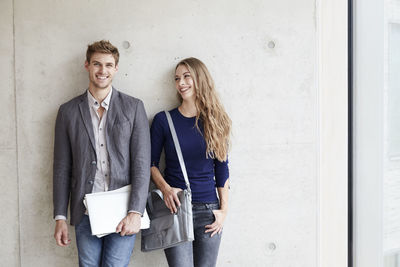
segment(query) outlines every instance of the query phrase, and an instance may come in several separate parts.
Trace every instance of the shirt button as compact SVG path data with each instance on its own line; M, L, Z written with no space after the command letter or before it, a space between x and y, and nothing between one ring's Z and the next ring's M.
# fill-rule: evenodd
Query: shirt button
M91 163L92 165L96 165L96 161L92 161Z
M88 184L92 185L93 183L93 181L91 180L87 182L89 183Z
M104 164L105 164L105 161L101 162Z
M99 128L100 132L102 129L103 128Z
M105 178L106 177L109 175L105 174Z
M101 147L103 147L103 144L101 144Z

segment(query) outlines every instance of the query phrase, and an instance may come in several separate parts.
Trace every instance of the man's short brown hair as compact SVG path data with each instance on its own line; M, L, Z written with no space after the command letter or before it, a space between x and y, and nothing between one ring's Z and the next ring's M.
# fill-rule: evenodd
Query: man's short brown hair
M89 45L88 46L86 54L86 59L89 64L90 62L91 56L95 53L99 53L110 54L114 57L115 61L115 65L118 65L119 59L119 54L118 49L114 46L107 40L102 40L93 43Z

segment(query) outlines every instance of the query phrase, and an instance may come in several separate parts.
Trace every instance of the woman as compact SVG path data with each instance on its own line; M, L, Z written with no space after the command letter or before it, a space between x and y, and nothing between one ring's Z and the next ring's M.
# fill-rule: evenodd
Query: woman
M192 193L194 236L195 240L165 250L166 255L169 266L183 267L190 266L215 266L222 233L223 224L227 214L228 204L229 173L227 156L231 126L231 121L219 100L215 90L213 81L205 65L199 60L195 58L187 58L178 63L175 70L175 84L181 104L170 112L178 137L186 167ZM151 128L152 160L151 174L152 179L158 188L162 191L166 205L172 212L176 212L180 203L177 196L178 192L186 188L183 176L170 131L165 113L161 112L155 115ZM158 169L161 151L164 147L166 167L163 176Z

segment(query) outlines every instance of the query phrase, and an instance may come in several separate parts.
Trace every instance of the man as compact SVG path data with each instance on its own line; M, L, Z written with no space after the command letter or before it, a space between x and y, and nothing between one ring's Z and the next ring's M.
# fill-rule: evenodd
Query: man
M135 235L140 229L140 219L146 204L150 173L150 141L148 121L143 104L140 100L121 93L112 87L112 80L118 69L119 51L110 42L102 40L88 46L85 63L85 67L89 74L89 88L85 93L60 106L57 117L55 131L53 189L54 214L56 222L54 237L59 246L67 246L70 242L66 220L68 204L70 198L70 223L75 226L77 246L80 266L127 266L134 246ZM120 188L130 184L132 189L128 206L127 216L122 220L116 228L116 233L100 238L91 235L90 223L83 202L84 194L112 190Z

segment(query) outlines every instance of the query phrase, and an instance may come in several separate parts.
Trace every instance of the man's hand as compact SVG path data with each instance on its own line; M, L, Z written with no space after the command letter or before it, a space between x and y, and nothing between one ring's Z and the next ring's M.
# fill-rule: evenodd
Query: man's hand
M61 246L62 247L68 246L70 244L71 240L69 239L68 228L67 224L65 220L57 220L56 223L54 237L56 241L57 245Z
M121 236L130 235L137 234L140 230L141 222L141 215L137 213L133 212L130 212L118 225L115 232L120 233Z

